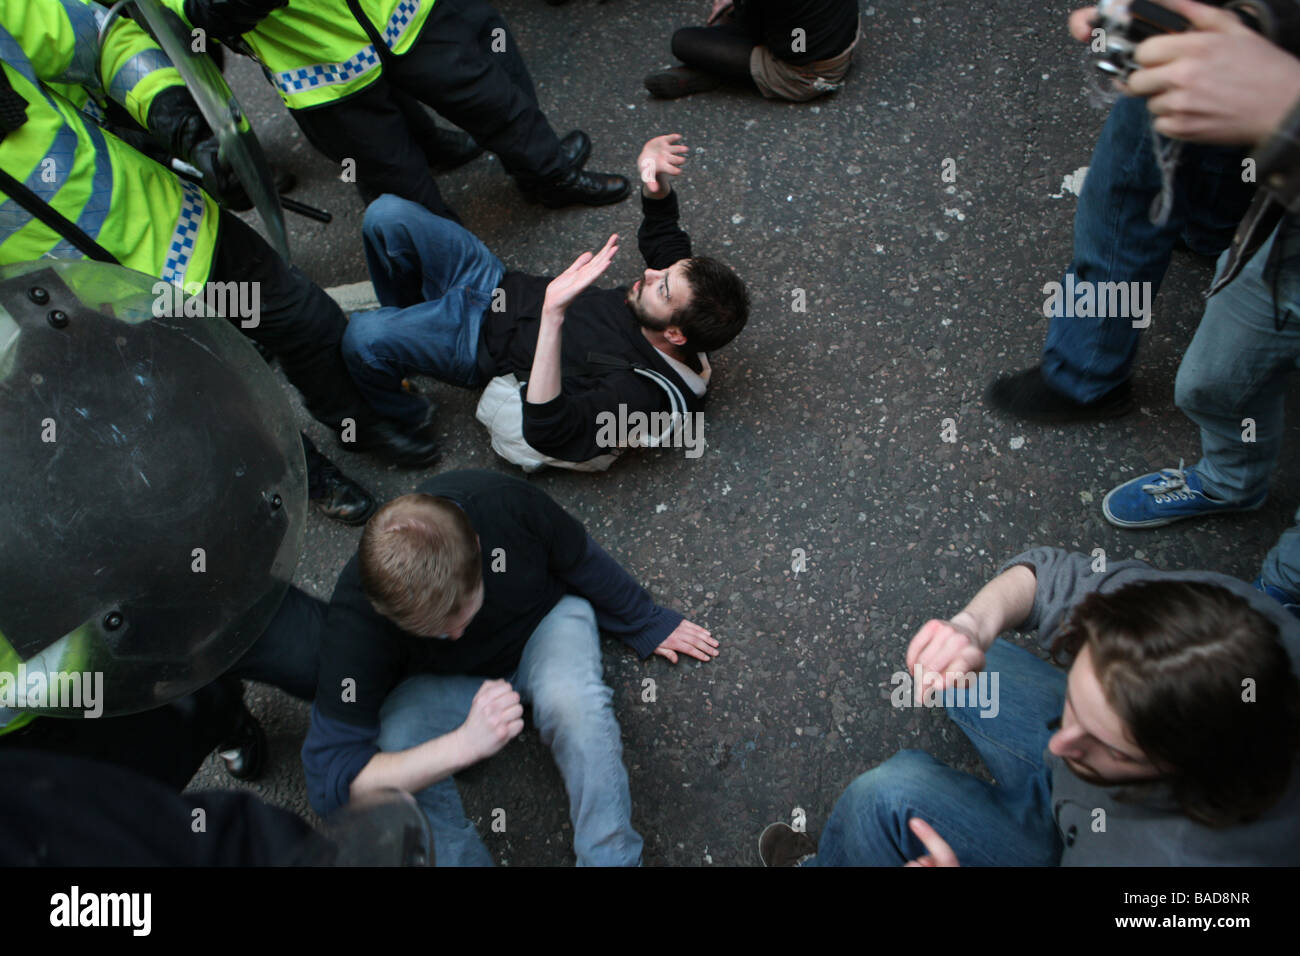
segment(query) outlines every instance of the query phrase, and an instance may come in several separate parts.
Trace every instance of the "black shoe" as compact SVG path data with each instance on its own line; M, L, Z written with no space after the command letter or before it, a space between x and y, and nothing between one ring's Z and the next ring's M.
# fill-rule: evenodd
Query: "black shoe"
M484 149L467 133L461 130L438 127L433 140L424 142L422 146L432 172L436 174L448 172L468 163L483 153Z
M441 459L441 450L434 434L433 422L427 418L418 428L402 427L390 421L382 420L357 426L354 443L339 442L343 448L368 453L390 464L405 468L418 468L431 467Z
M590 139L586 133L580 130L574 130L560 140L561 159L566 170L576 170L584 166L590 155L592 146Z
M630 194L631 186L628 180L620 175L596 173L578 169L569 172L556 181L536 187L528 195L548 208L557 208L574 204L597 206L620 202Z
M376 511L376 502L364 487L346 475L332 462L310 446L306 451L309 499L312 505L325 516L349 525L361 525Z
M243 781L256 780L261 774L264 767L266 751L268 746L263 727L244 706L239 725L234 733L217 748L218 755L224 763L229 774L236 779Z
M680 66L650 74L646 77L644 83L648 91L657 98L671 99L716 89L722 85L721 79L711 74L684 66Z
M795 830L786 823L772 823L761 833L759 841L759 858L765 867L792 867L801 865L804 861L817 853L817 844L807 834Z
M1131 380L1127 380L1096 400L1086 403L1077 402L1055 389L1044 379L1040 365L1014 374L1000 377L989 386L986 401L997 410L1025 420L1046 423L1068 423L1097 421L1122 416L1135 408L1132 397Z

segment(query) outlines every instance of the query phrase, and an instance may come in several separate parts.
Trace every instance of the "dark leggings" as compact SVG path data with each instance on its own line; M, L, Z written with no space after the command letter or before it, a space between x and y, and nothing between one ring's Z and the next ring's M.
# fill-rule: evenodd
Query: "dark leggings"
M744 29L734 24L723 24L710 27L688 27L677 30L672 37L672 51L674 56L690 67L755 88L750 71L750 55L756 43Z

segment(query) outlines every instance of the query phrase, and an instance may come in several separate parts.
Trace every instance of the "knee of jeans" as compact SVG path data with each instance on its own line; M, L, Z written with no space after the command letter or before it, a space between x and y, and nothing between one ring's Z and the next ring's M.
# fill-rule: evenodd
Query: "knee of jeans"
M384 247L383 239L389 228L400 221L408 209L415 204L392 193L384 193L369 203L363 216L362 232L365 239Z
M916 750L902 750L875 768L860 775L851 783L839 801L856 814L864 813L873 808L885 808L911 802L919 790L933 786L933 775L941 765L927 752Z
M607 712L612 710L612 691L599 676L593 678L577 673L542 681L532 692L533 719L540 729L572 729L601 718Z

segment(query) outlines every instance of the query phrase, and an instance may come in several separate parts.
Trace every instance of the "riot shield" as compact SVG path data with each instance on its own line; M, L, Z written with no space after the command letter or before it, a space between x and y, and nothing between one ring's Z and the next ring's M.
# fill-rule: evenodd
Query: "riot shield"
M289 245L278 193L264 154L247 118L220 71L206 53L192 53L190 31L179 17L156 0L132 0L144 24L177 69L218 140L221 157L229 163L261 217L272 245L286 261L290 261Z
M223 673L249 649L277 609L298 564L306 509L305 462L290 406L277 380L248 340L225 318L174 315L174 287L123 267L90 261L48 261L0 267L0 727L15 718L14 688L28 691L21 707L49 716L93 716L46 685L44 707L34 694L35 675L101 675L103 717L139 712L182 696Z

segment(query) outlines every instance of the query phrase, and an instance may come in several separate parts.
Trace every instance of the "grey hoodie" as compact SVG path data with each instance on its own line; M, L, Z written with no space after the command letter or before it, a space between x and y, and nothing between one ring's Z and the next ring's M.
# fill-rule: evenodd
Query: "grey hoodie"
M1051 773L1053 813L1064 845L1060 865L1081 866L1159 865L1163 866L1300 864L1300 766L1294 766L1286 793L1276 806L1251 823L1216 830L1187 818L1160 788L1143 788L1140 802L1118 799L1123 787L1103 787L1086 782L1071 772L1062 759L1045 751L1043 756ZM1035 631L1042 646L1048 648L1072 607L1093 591L1110 592L1136 582L1159 580L1204 582L1221 586L1246 599L1252 607L1277 623L1295 672L1300 676L1300 623L1274 600L1240 580L1216 573L1197 571L1165 572L1136 560L1108 562L1105 571L1093 572L1091 556L1046 547L1032 548L1005 563L1001 571L1022 564L1035 572L1037 584L1033 608L1020 630ZM1104 818L1104 831L1094 825Z

